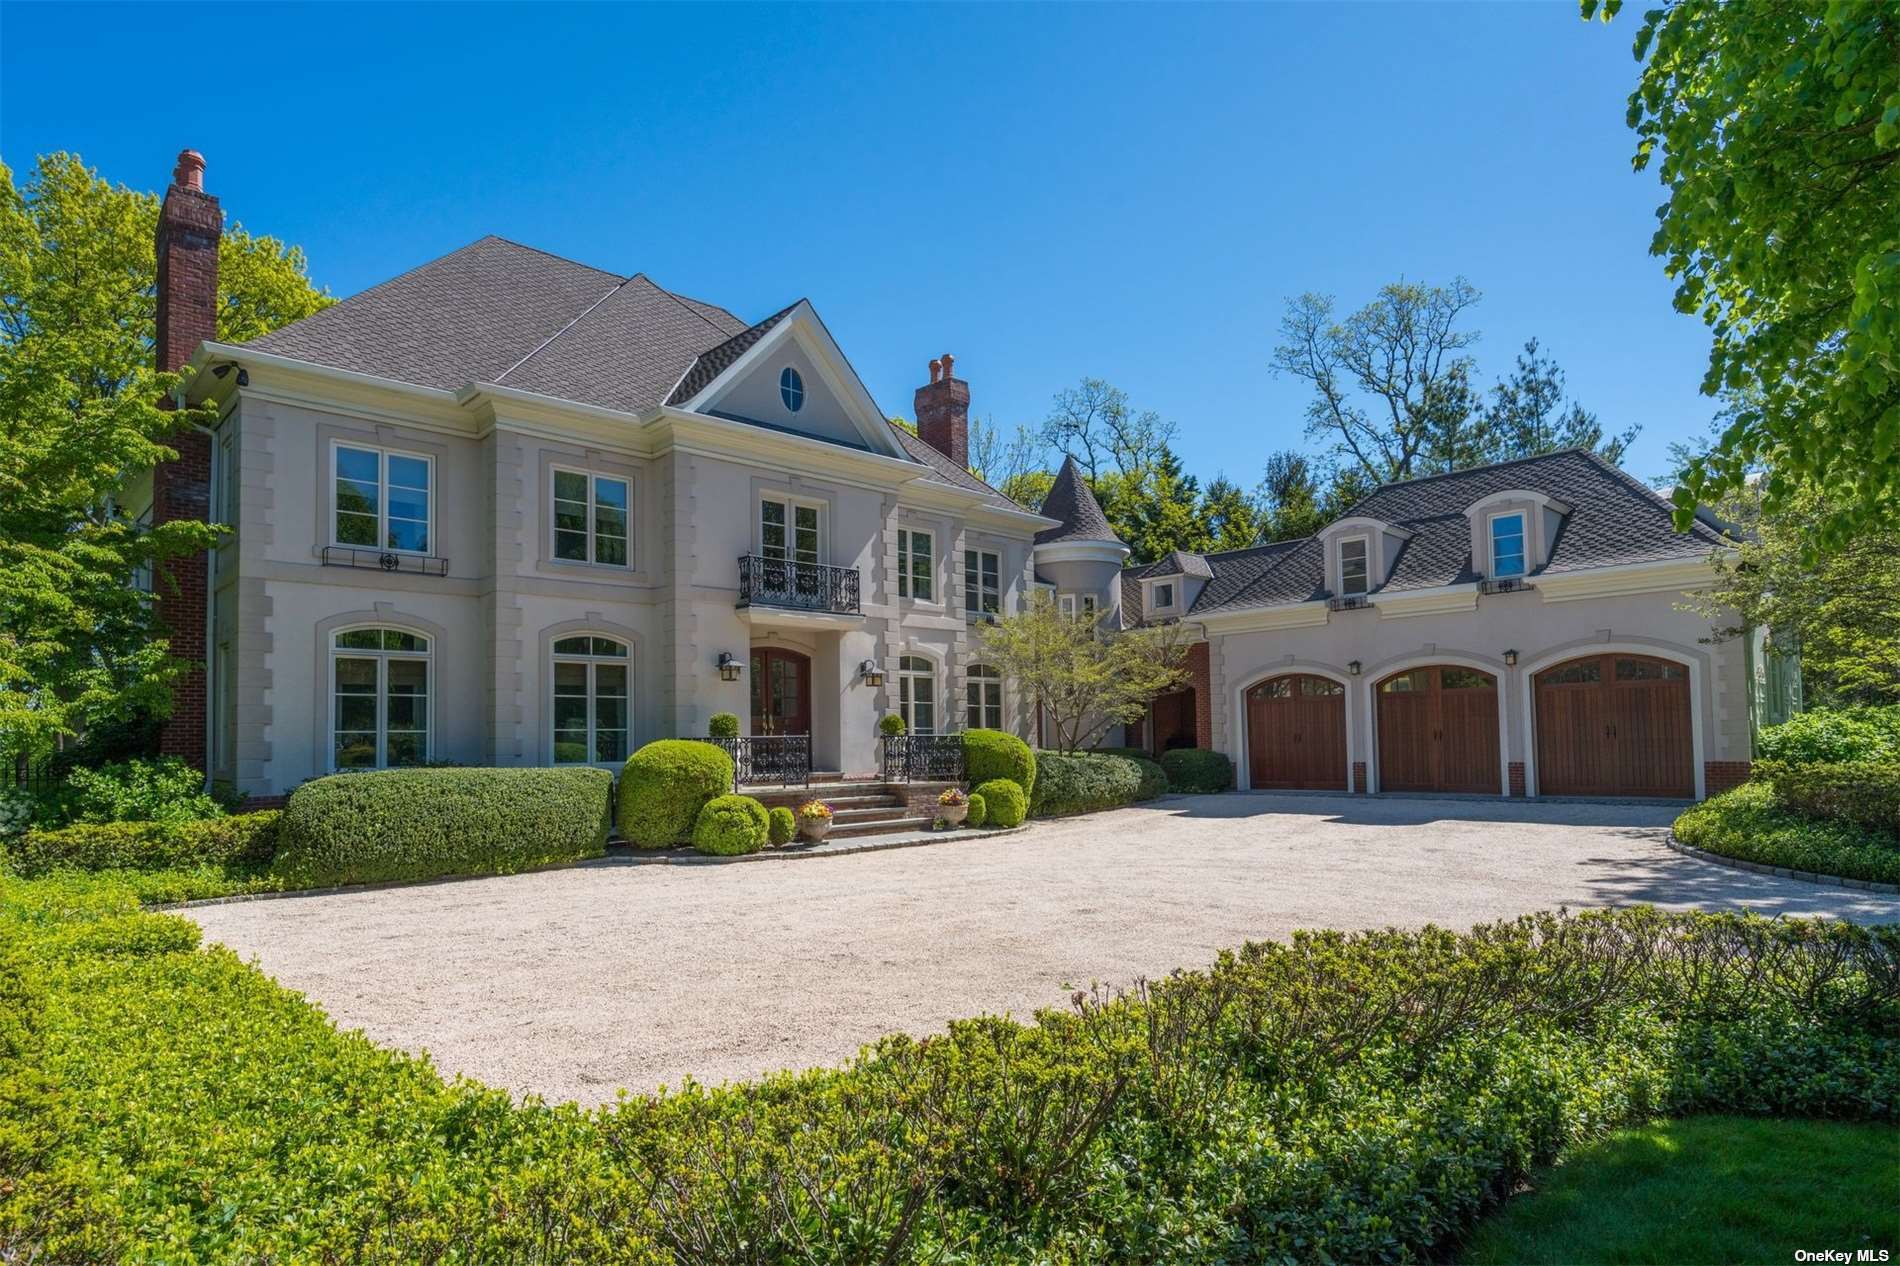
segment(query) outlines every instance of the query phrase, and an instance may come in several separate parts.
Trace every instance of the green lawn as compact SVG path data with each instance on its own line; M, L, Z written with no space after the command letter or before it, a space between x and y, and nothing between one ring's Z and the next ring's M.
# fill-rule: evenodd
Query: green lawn
M1887 1250L1884 1260L1900 1262L1900 1129L1890 1125L1709 1116L1687 1118L1619 1131L1535 1178L1531 1192L1515 1197L1476 1230L1460 1259L1472 1266L1512 1266L1652 1263L1685 1266L1794 1262L1796 1250L1846 1250Z

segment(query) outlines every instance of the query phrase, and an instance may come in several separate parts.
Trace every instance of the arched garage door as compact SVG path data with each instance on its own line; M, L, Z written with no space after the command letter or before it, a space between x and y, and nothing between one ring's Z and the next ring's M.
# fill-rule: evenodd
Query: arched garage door
M1497 679L1490 674L1470 668L1446 665L1415 668L1386 678L1377 685L1378 785L1383 792L1453 792L1499 794L1502 790L1500 766Z
M1535 682L1537 746L1537 790L1544 795L1605 795L1686 798L1694 796L1692 721L1687 670L1680 664L1640 655L1602 654L1571 660L1538 673Z
M1344 687L1329 679L1309 674L1288 674L1261 682L1246 692L1250 786L1254 788L1347 790Z

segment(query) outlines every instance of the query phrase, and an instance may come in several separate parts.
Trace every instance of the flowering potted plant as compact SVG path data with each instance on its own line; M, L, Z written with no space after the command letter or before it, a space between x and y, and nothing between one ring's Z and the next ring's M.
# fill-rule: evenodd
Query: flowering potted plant
M833 810L822 801L814 798L801 805L797 812L801 834L804 838L816 842L824 839L833 823Z
M953 826L962 824L969 812L969 797L960 788L952 787L942 792L938 798L939 809L938 814L940 820Z

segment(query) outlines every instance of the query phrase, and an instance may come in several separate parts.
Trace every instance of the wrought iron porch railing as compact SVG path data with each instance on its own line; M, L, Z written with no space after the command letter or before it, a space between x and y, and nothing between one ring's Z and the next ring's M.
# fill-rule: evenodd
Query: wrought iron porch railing
M898 735L883 737L882 775L885 781L962 781L966 775L961 734L938 735Z
M704 740L722 747L732 756L735 768L735 789L750 785L809 786L811 770L811 740L808 734L795 735L758 736Z
M856 569L745 554L738 559L739 589L738 608L755 605L839 614L861 614L860 575Z

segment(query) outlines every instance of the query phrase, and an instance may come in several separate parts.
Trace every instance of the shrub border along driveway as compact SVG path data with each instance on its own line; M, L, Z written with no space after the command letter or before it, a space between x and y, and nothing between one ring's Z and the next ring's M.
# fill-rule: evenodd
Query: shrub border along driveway
M1900 894L1900 884L1894 884L1798 870L1735 858L1712 852L1684 843L1671 831L1664 840L1673 850L1696 859L1734 869L1815 884L1841 887L1889 895Z

